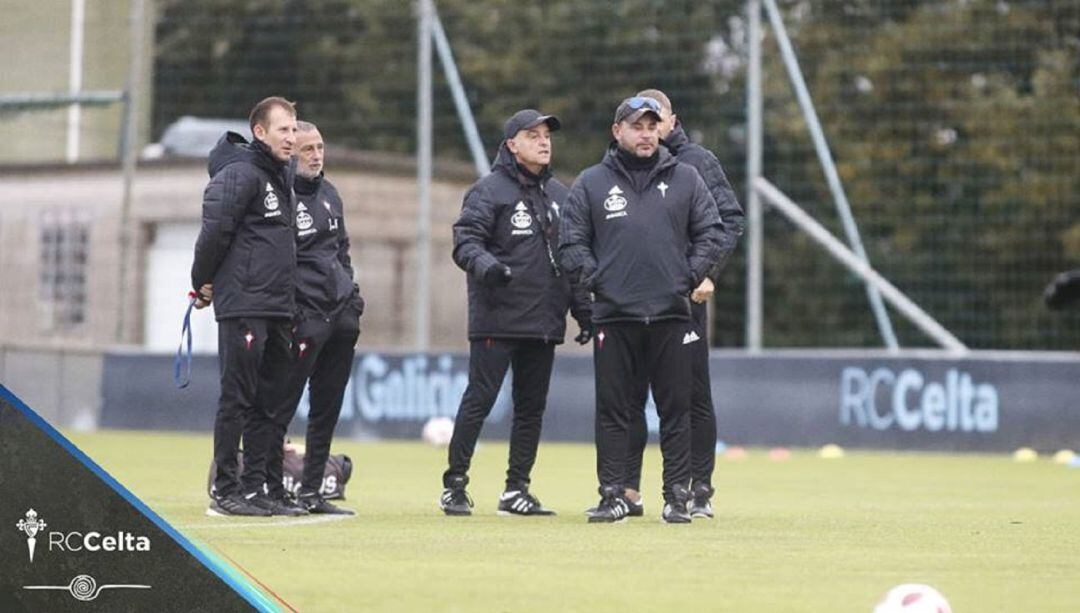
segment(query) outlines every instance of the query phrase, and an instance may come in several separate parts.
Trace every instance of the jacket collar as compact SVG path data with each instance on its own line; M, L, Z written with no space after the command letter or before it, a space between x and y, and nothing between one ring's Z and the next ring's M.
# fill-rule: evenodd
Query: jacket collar
M294 180L294 189L298 194L309 195L316 193L321 186L325 175L321 171L318 175L312 178L307 178L297 174Z
M601 163L623 176L626 180L632 184L634 183L632 173L624 166L617 153L618 149L618 142L613 140L609 145L607 150ZM652 182L654 178L671 167L675 166L678 162L670 152L664 147L658 147L658 153L657 160L652 169L648 171L646 185Z
M493 172L501 172L514 180L523 187L544 186L552 175L550 165L544 167L539 175L535 175L520 165L508 148L504 140L499 148L493 168Z
M680 121L677 122L673 130L662 142L670 151L673 155L677 155L678 151L684 146L690 143L689 138L685 131Z
M250 163L263 169L287 187L288 183L287 171L289 165L278 161L273 157L268 146L260 140L256 139L249 143L243 136L234 132L226 132L219 140L208 157L208 173L212 178L226 166L234 162L242 161Z

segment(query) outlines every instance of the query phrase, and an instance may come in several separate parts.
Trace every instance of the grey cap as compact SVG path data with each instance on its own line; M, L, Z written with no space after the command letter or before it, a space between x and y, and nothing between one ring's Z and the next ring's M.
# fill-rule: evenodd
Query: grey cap
M633 96L622 101L616 110L614 118L614 123L625 121L632 123L638 120L647 113L652 113L656 117L658 121L662 119L661 114L661 103L653 98L638 96Z
M519 131L534 128L542 123L546 123L551 131L560 130L561 124L557 117L550 115L545 115L534 109L524 109L516 113L507 120L504 127L504 139L512 139Z

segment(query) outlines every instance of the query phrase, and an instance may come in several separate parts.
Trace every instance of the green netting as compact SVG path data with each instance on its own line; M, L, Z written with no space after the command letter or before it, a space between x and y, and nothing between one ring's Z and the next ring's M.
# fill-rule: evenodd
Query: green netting
M1080 265L1080 2L817 0L779 3L872 262L882 273L969 346L977 348L1058 349L1080 347L1080 314L1047 312L1040 293L1055 272ZM527 105L560 115L565 126L556 143L557 172L568 179L598 159L609 137L612 111L619 100L646 86L666 90L693 138L714 150L745 200L745 80L747 52L745 4L737 1L539 1L438 0L437 4L487 149L493 153L506 115ZM412 153L416 142L416 21L411 3L355 0L262 1L172 0L159 2L154 89L154 136L179 115L243 117L254 101L273 93L299 100L301 115L322 125L330 141L364 149ZM862 285L778 214L765 213L765 345L770 346L878 346L881 342ZM780 58L774 35L765 25L765 175L835 233L844 235ZM733 258L717 298L714 339L719 345L740 346L744 338L745 256ZM468 150L445 83L436 68L435 155L468 160ZM928 347L932 341L892 313L901 344Z

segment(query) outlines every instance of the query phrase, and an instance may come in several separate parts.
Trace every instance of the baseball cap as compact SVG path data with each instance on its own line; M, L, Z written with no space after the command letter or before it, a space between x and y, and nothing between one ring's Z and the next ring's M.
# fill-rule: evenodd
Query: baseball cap
M614 118L614 123L625 121L632 123L640 118L647 113L651 113L655 115L657 120L661 120L661 104L656 100L652 98L640 96L633 96L622 101L616 110Z
M533 128L542 123L546 123L551 131L555 131L561 128L561 124L557 117L550 115L545 115L534 109L524 109L516 113L507 120L504 127L504 139L512 139L519 131Z

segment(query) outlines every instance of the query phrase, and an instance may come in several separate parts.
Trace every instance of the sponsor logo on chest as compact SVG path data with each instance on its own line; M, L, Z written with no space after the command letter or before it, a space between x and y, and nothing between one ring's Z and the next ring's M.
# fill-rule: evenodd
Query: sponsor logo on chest
M264 206L267 212L264 213L264 218L280 216L282 211L279 210L279 200L271 184L268 181L265 187Z
M522 200L515 205L515 211L510 219L513 229L510 234L513 236L518 236L533 235L534 232L532 228L533 220Z
M301 237L313 234L317 232L317 228L313 227L314 223L314 218L307 212L309 208L302 202L297 203L296 227L299 229L297 235Z
M607 220L620 217L624 217L628 215L626 208L628 203L621 190L618 186L614 186L608 191L608 196L603 202L604 209L608 212L605 218Z

